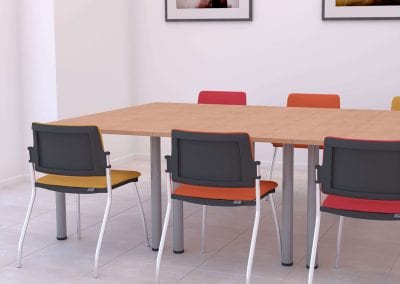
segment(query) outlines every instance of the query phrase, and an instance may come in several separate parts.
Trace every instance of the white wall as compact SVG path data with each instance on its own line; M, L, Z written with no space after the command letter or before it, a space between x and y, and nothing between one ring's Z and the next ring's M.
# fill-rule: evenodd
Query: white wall
M153 101L169 101L196 102L197 91L205 89L243 90L248 93L249 104L284 105L288 92L336 92L342 95L342 106L346 108L369 108L388 109L392 96L399 94L400 84L398 77L400 70L400 21L345 21L321 22L321 1L276 1L254 0L254 20L250 22L199 22L165 23L164 18L164 1L98 0L56 0L53 14L53 0L0 0L0 116L4 133L8 133L7 139L0 139L4 162L0 169L0 180L23 174L26 164L25 146L29 143L29 125L32 120L45 121L97 111ZM148 139L110 137L105 143L115 156L119 157L132 152L148 153ZM258 145L258 159L269 160L270 146ZM168 142L164 142L164 152L168 152ZM54 31L56 36L54 53ZM299 155L302 162L305 155Z
M134 1L134 22L132 29L135 39L134 53L135 73L133 77L135 92L141 95L136 102L165 101L196 102L197 93L202 89L243 90L248 93L248 103L260 105L285 105L287 94L291 92L331 92L341 94L343 108L365 108L388 109L393 95L400 95L400 55L400 21L321 21L321 1L276 1L254 0L254 20L250 22L192 22L166 23L163 18L164 8L163 1ZM268 161L271 153L269 146L258 146L259 159ZM299 155L301 162L306 162L304 153Z
M32 122L47 122L57 120L56 64L55 57L54 11L54 0L19 0L19 21L20 55L20 72L21 100L20 105L23 111L22 118L22 128L24 139L24 147L32 145L32 135L31 126Z
M22 157L24 149L22 140L21 123L22 123L21 116L22 110L20 109L19 66L18 15L18 5L17 1L11 0L0 0L0 94L0 122L2 126L2 137L0 140L1 157L0 170L0 183L6 179L12 179L21 175L23 171Z
M2 151L2 162L0 166L0 186L22 178L27 173L28 163L27 147L32 143L31 125L32 121L49 121L57 119L57 100L55 82L54 17L53 0L39 0L35 1L25 0L0 0L0 98L0 121L2 125L2 139L0 139L0 147Z
M133 85L134 80L132 53L134 49L134 43L132 39L133 24L131 22L133 9L131 0L60 0L55 2L55 20L56 42L58 107L59 117L64 118L128 106L133 104L135 96ZM122 137L110 136L105 139L106 148L111 151L113 158L130 154L133 150L134 139L130 137Z

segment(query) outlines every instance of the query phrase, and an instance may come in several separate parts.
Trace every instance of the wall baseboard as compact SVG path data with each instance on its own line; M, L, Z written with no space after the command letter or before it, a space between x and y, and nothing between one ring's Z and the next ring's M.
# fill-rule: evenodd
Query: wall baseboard
M117 164L121 164L127 162L131 160L148 161L150 162L150 153L134 153L112 159L111 162ZM17 183L29 181L29 174L20 175L0 180L0 188L8 187ZM270 169L271 161L261 161L261 167L262 173L266 173ZM307 170L307 163L294 163L294 170L300 170L302 171ZM278 161L275 164L275 170L282 170L282 162ZM164 157L165 154L162 154L162 157ZM163 164L163 158L162 162Z
M3 188L14 185L18 183L29 181L29 175L19 175L17 176L16 176L0 180L0 188Z

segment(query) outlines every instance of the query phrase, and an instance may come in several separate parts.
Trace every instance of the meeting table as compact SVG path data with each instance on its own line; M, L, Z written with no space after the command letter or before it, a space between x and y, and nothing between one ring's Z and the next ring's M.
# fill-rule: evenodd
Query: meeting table
M272 143L283 143L282 174L282 203L281 230L282 242L281 261L282 265L289 266L293 264L293 196L294 144L308 145L307 227L307 253L306 264L309 265L315 220L316 200L315 167L319 162L319 148L323 145L325 137L329 136L358 139L377 140L400 140L400 112L380 110L342 109L298 108L264 106L207 105L184 103L155 102L146 104L133 106L56 121L52 123L68 125L97 125L103 134L145 136L150 137L151 173L151 249L158 250L162 225L161 174L161 137L170 137L172 129L186 130L204 132L244 132L248 133L253 142ZM184 251L183 228L183 206L182 201L174 200L173 209L173 251L180 254ZM65 193L56 193L57 239L65 239L67 235L66 222ZM262 157L267 161L270 157Z

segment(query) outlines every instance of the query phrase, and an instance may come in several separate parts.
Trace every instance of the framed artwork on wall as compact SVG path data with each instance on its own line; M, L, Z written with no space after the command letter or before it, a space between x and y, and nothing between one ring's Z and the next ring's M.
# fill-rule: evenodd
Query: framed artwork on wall
M400 19L400 0L323 0L322 20L333 20L350 19L354 20L373 19L381 20L390 19Z
M165 0L165 20L168 21L252 21L252 0Z

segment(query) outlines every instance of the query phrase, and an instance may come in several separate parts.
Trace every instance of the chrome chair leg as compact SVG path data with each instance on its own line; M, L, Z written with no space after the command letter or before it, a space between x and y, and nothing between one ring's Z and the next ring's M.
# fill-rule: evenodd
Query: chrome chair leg
M21 232L18 244L17 255L17 268L21 268L22 266L22 253L23 245L28 225L36 195L35 176L33 165L30 167L31 185L31 195L30 200Z
M170 174L168 174L167 177L167 191L168 191L166 215L165 216L160 242L156 263L156 277L155 282L156 284L160 283L160 272L161 260L164 249L167 231L171 210L171 183Z
M260 210L261 212L260 205L260 182L258 178L256 181L256 207L255 218L253 228L251 241L249 254L247 267L246 276L246 284L250 284L252 268L254 256L257 237L260 218ZM258 175L259 173L259 167L257 173Z
M81 222L80 205L80 194L76 194L76 215L77 233L77 239L80 240L81 238Z
M276 234L278 245L278 255L281 256L281 240L280 229L279 222L277 216L274 199L272 193L269 197L270 202L272 210L273 216L274 221L276 229Z
M110 209L112 201L112 190L111 183L110 170L109 167L106 171L107 181L107 201L105 210L101 227L95 253L94 274L94 278L98 278L98 268L99 256L103 240L104 234L108 219L110 211Z
M342 216L340 216L339 219L338 229L337 242L336 256L335 265L335 269L338 269L339 267L340 254L341 248L342 239L343 225L344 217Z
M273 157L271 163L269 178L269 180L272 180L273 171L276 158L277 152L277 147L274 147Z
M202 220L201 237L201 253L205 253L205 235L206 217L206 213L207 209L206 205L202 205Z
M146 221L145 215L141 199L137 186L136 181L134 184L137 198L140 210L142 223L144 234L144 236L147 247L150 247L150 242L149 242L147 226Z
M309 269L308 278L308 284L312 284L315 267L316 258L318 242L320 226L321 213L320 208L320 201L321 197L320 189L317 190L316 203L316 217L314 233L313 240Z

